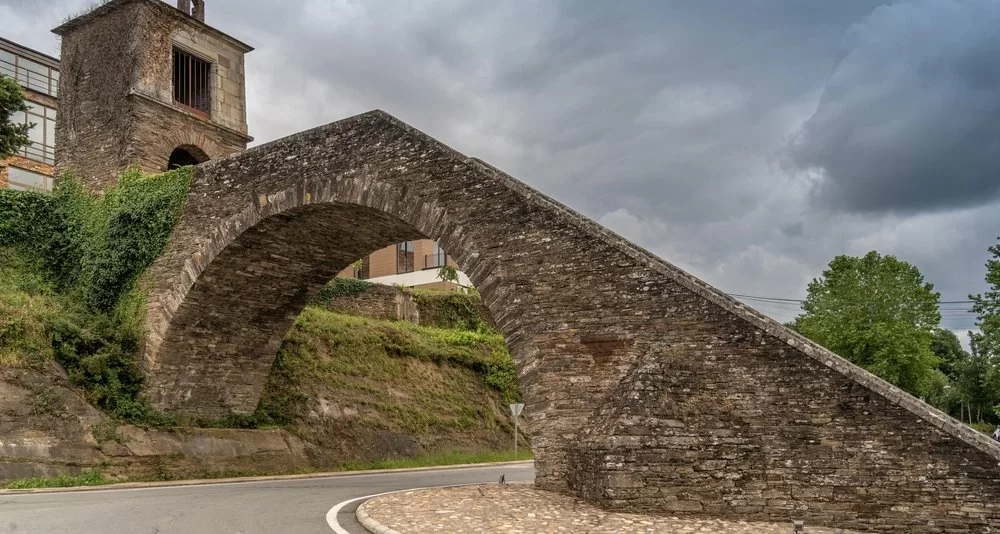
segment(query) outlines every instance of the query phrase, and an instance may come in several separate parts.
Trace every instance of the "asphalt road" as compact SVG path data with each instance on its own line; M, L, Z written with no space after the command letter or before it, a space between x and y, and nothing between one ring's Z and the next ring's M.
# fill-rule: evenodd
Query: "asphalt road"
M320 478L125 489L110 489L58 493L0 494L0 533L54 533L93 534L174 533L183 534L206 533L316 533L331 534L325 516L332 507L343 501L372 494L421 487L474 483L496 483L503 472L509 481L533 480L534 466L529 462L513 465L368 474L339 475ZM358 503L352 503L339 514L338 519L348 532L360 534L367 532L354 521L354 511Z

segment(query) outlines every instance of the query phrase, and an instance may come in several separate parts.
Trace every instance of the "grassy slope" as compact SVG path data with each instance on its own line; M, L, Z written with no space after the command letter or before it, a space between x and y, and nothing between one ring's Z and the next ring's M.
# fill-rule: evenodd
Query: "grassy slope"
M500 450L510 447L510 419L506 414L502 392L485 384L498 359L507 358L500 335L492 332L474 332L422 327L407 323L346 316L312 307L306 309L289 332L276 361L257 414L259 418L288 426L318 448L313 453L323 465L368 462L381 458L405 457L454 450L479 451Z
M505 404L520 399L509 355L499 334L484 328L477 331L421 327L407 322L387 321L336 314L317 307L308 307L289 332L277 359L255 419L258 424L277 424L289 429L311 444L310 455L316 468L353 468L392 465L400 459L416 459L414 465L464 461L510 449L512 425ZM8 248L0 247L0 387L6 382L36 390L30 413L57 417L43 426L48 429L64 410L52 387L72 388L55 362L52 327L80 315L70 297L53 290L38 265Z
M20 368L32 364L39 364L52 358L52 349L48 331L48 324L59 308L51 287L38 272L37 268L20 255L0 246L0 371Z

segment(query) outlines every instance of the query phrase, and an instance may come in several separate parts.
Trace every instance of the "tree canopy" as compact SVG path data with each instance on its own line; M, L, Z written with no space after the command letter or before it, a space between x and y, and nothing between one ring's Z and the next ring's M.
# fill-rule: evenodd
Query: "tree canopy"
M948 376L953 376L960 365L969 355L962 346L957 336L953 331L943 328L936 328L933 333L931 348L932 352L940 358L940 368L943 373Z
M904 389L919 395L931 387L932 375L940 360L931 347L941 317L938 309L940 296L915 266L889 255L882 256L872 251L862 257L841 255L834 258L819 279L814 279L808 286L802 314L794 320L794 328L804 335L871 372Z
M973 302L972 311L977 314L977 326L981 332L972 335L972 341L978 352L988 357L1000 357L1000 244L995 244L988 249L991 255L986 264L986 274L985 279L988 285L986 293L968 296Z
M32 125L24 124L13 124L10 119L14 113L27 111L28 107L24 99L24 94L16 80L0 74L0 160L9 157L17 153L20 149L29 145L28 131Z

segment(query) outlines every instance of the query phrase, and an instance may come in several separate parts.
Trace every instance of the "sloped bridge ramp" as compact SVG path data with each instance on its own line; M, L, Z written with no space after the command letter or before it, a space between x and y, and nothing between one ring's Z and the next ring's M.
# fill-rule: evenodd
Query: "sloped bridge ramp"
M991 440L802 337L491 166L461 154L381 111L372 111L198 166L183 215L166 252L152 267L145 363L148 373L147 398L167 412L213 417L254 411L282 337L316 290L356 259L393 243L425 237L435 239L454 257L479 290L513 354L531 423L538 487L575 494L616 510L773 521L803 519L810 525L907 532L996 532L1000 523L1000 448Z

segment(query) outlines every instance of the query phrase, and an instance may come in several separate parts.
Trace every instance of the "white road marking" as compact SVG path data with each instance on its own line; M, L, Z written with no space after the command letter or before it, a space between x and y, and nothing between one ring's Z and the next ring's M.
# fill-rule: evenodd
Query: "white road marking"
M470 483L468 484L431 486L425 487L409 488L373 494L354 498L340 502L327 511L326 518L327 523L335 534L351 534L341 526L337 518L338 515L345 506L358 501L365 501L380 496L396 493L433 489L478 485L483 483ZM510 465L514 469L526 469L530 466ZM494 466L483 466L483 468L491 468Z
M440 487L442 486L433 486L427 487L412 488L379 493L355 498L340 502L331 508L326 515L326 521L335 534L351 534L340 525L337 516L341 510L346 506L357 501L365 501L380 496L408 491L414 491Z

